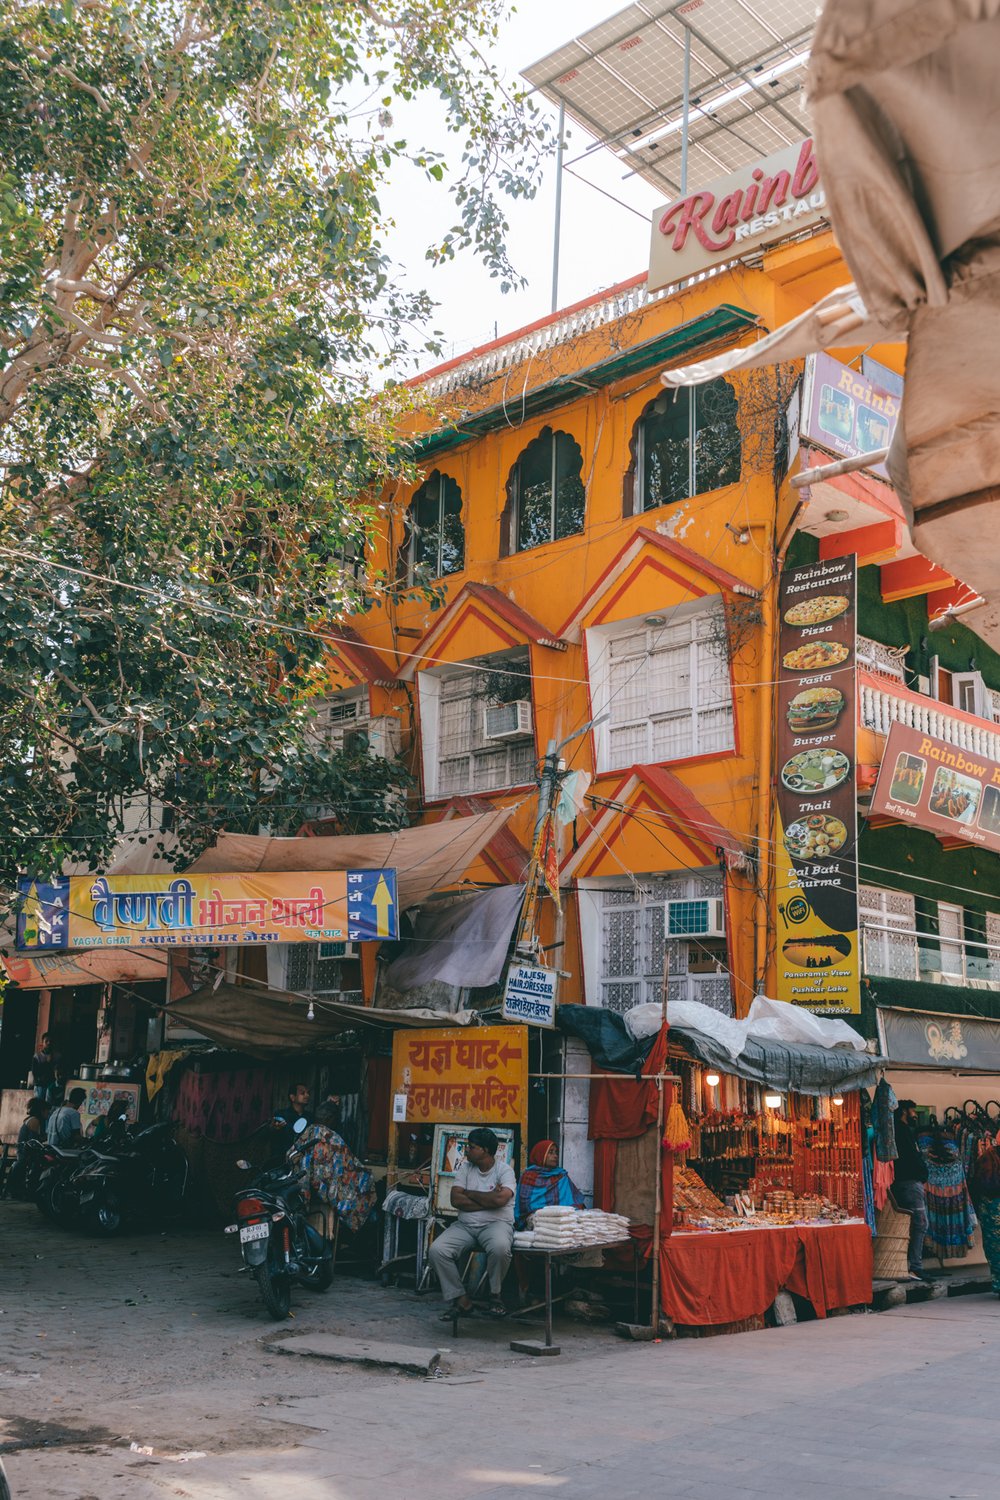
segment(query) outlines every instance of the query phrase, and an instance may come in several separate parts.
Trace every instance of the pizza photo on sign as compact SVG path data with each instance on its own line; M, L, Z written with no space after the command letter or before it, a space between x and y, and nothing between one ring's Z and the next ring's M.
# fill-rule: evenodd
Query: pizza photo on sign
M811 599L800 601L786 610L783 617L786 624L794 627L803 628L829 622L844 614L850 606L850 600L842 595L818 595Z
M836 854L847 841L847 829L842 819L824 814L797 820L790 825L784 835L785 848L794 860L815 860Z

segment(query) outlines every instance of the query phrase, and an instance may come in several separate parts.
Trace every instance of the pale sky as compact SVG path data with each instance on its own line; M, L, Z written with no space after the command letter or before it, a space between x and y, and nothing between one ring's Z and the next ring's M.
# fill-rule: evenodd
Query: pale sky
M439 269L424 260L426 246L455 220L444 188L428 183L418 171L399 172L380 197L399 227L388 247L410 286L424 286L439 304L435 325L445 336L447 358L462 353L550 312L555 191L555 158L548 162L535 199L523 202L505 201L511 226L509 243L514 264L530 283L525 291L505 295L470 253ZM559 305L563 307L646 269L652 211L664 195L637 178L626 176L626 168L607 151L599 150L572 168L636 210L622 207L565 171L563 181ZM492 58L512 84L520 71L621 8L619 0L520 0L520 9L510 20ZM411 139L449 154L455 140L446 136L438 101L427 99L396 115L395 121ZM570 163L591 144L591 137L568 122L566 162ZM438 362L426 353L419 361L419 369ZM556 109L541 101L554 125Z

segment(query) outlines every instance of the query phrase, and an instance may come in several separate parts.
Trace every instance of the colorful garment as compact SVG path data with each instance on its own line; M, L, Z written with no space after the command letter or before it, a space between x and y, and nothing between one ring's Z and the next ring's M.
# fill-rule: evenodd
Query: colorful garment
M376 1196L373 1175L358 1160L335 1131L326 1126L315 1124L305 1130L289 1153L289 1160L298 1163L309 1176L308 1189L310 1200L314 1197L335 1210L346 1227L355 1233L362 1228L375 1208Z
M967 1186L963 1164L953 1147L946 1161L936 1161L932 1156L928 1162L928 1178L926 1186L928 1225L925 1241L925 1253L938 1258L962 1258L968 1253L976 1223L976 1218Z
M518 1184L516 1216L518 1222L523 1222L528 1215L543 1207L554 1205L577 1208L585 1208L585 1200L567 1172L561 1168L546 1168L543 1164L550 1148L554 1143L546 1140L538 1143L531 1152L529 1158L530 1165L525 1169Z

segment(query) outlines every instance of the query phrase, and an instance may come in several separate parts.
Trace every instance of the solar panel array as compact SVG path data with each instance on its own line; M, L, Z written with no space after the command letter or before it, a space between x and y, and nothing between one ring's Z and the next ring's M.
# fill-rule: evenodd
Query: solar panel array
M688 184L694 188L802 140L810 130L800 102L807 57L788 67L791 60L808 52L818 10L815 0L638 0L523 71L530 84L619 157L629 170L674 198L680 190L680 172L685 30L691 33L690 103ZM772 69L785 65L779 77L771 78Z

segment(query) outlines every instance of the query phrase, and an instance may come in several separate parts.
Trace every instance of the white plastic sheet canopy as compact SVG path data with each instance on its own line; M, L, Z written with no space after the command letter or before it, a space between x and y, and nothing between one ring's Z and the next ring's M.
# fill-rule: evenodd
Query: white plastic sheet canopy
M902 413L888 463L893 484L909 512L914 543L924 555L979 592L988 602L976 621L977 633L1000 649L1000 578L995 549L982 543L1000 527L1000 94L1000 0L826 0L815 34L808 74L808 103L833 226L854 282L832 293L807 313L748 349L663 374L666 386L703 383L729 371L793 359L821 349L908 338Z

